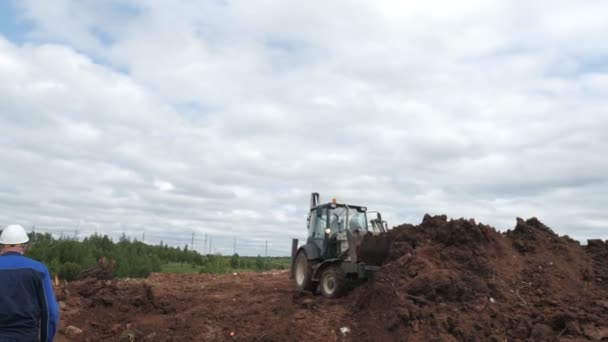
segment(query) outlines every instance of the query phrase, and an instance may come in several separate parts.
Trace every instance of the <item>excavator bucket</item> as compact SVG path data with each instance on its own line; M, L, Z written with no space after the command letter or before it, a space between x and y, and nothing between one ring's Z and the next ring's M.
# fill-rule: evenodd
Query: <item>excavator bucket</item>
M364 235L361 239L357 249L357 259L359 262L363 262L368 265L373 265L380 266L384 261L387 258L390 247L390 241L387 233L373 234L369 233Z

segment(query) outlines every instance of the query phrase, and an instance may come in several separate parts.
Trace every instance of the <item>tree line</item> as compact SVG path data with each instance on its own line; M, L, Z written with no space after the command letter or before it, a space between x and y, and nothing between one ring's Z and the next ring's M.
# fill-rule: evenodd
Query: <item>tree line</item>
M71 238L62 237L57 239L48 233L31 232L30 237L30 244L26 252L26 256L44 263L52 274L62 279L71 280L77 279L84 270L94 267L99 259L103 257L115 261L114 276L122 278L126 277L135 278L147 277L151 272L223 273L242 271L258 271L278 269L287 269L289 265L289 257L244 257L237 254L230 256L224 256L217 254L202 255L194 250L189 250L187 245L182 248L169 246L161 241L159 245L151 245L122 235L116 243L106 235L96 234L86 237L81 241Z

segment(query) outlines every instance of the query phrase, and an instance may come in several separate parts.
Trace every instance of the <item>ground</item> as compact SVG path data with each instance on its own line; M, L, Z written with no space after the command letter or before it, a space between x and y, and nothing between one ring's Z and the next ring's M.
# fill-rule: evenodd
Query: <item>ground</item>
M62 288L69 294L58 294L63 303L60 331L57 341L86 340L118 340L122 338L128 342L130 334L136 340L165 341L169 340L184 341L291 341L302 340L349 341L350 333L343 333L338 330L344 327L354 329L346 320L348 308L345 304L346 299L330 300L310 294L300 295L295 292L286 271L277 272L228 274L219 276L186 274L153 274L146 280L135 280L76 282ZM63 332L70 325L84 330L74 338L67 338Z

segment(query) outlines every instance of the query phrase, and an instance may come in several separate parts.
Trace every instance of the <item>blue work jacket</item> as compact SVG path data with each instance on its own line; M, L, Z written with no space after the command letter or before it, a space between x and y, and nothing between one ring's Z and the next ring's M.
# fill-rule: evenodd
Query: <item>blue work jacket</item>
M52 288L51 280L47 268L40 263L14 252L9 252L0 256L0 342L21 342L38 341L49 342L53 341L58 320L58 308Z

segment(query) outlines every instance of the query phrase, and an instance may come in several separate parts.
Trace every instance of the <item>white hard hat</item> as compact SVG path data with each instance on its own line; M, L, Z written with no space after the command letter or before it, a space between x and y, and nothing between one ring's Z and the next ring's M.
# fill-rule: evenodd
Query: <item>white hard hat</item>
M0 235L0 244L5 245L15 245L24 244L28 242L29 238L24 228L20 225L14 224L16 225L10 225L5 228Z

